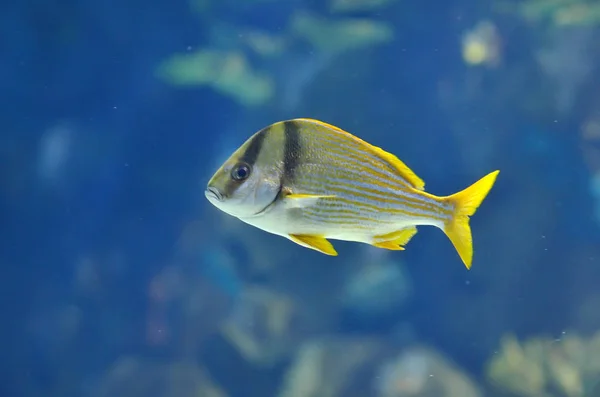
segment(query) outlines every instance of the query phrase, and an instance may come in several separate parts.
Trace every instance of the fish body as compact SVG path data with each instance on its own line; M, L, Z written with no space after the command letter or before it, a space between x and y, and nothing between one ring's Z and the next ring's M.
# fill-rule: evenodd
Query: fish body
M356 137L332 125L314 119L294 119L275 123L255 133L218 169L208 183L206 197L217 208L257 228L289 239L300 245L331 255L338 255L328 239L359 242L390 250L401 250L417 232L416 226L428 225L440 228L449 237L467 268L471 267L473 249L469 220L492 187L499 171L492 172L461 192L448 196L436 196L424 191L424 183L411 169L395 156Z

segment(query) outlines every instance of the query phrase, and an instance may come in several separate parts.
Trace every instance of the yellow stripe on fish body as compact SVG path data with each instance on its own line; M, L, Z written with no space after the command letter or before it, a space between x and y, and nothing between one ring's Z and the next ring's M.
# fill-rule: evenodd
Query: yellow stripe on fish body
M212 178L209 187L218 190L220 186L232 196L239 195L246 201L254 196L266 196L264 186L277 186L277 192L272 192L272 202L250 216L234 214L239 209L230 209L219 202L211 201L217 206L248 223L269 232L283 236L303 246L331 255L338 255L328 239L334 239L367 243L384 249L401 250L417 232L416 225L431 225L442 229L452 242L468 270L471 266L473 249L469 220L492 187L499 171L492 172L461 192L445 197L435 196L424 191L424 182L405 164L392 154L372 145L337 127L312 119L295 119L275 123L252 136L225 164ZM254 183L261 188L236 194L236 189L245 189L245 185L229 181L226 172L240 161L253 167L259 175Z
M379 153L370 145L336 128L331 128L327 125L309 120L302 119L308 125L303 128L303 135L308 137L303 162L298 165L296 172L297 176L293 184L295 190L317 194L336 194L336 199L327 200L305 212L309 215L323 217L322 222L335 218L338 210L351 208L359 210L356 215L367 215L369 228L382 223L397 223L403 218L419 216L435 221L442 222L451 216L450 206L421 194L424 183L398 159L399 167L393 168L394 156L387 154L383 160L377 157ZM353 219L346 214L345 218Z

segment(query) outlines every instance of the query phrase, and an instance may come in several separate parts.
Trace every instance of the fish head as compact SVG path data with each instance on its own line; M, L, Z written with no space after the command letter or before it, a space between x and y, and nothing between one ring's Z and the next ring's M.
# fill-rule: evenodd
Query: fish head
M256 161L252 163L244 160L243 151L238 150L219 168L208 182L205 194L210 203L222 211L237 218L247 218L259 216L265 212L277 199L281 190L281 168L263 161Z

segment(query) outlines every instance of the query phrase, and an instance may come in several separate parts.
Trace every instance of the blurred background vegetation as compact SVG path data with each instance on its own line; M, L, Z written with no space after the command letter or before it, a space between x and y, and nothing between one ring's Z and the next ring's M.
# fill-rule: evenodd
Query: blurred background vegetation
M4 2L1 7L2 89L6 108L2 112L0 187L4 231L0 253L2 298L0 396L96 397L560 397L600 397L600 3L596 0L288 0L94 1ZM496 185L472 221L475 250L473 270L467 272L447 239L439 231L423 227L404 252L389 252L353 243L338 243L340 255L335 260L250 227L216 210L204 199L204 186L219 164L251 134L270 123L292 117L312 117L337 125L397 155L422 177L432 193L449 195L496 168L502 170Z

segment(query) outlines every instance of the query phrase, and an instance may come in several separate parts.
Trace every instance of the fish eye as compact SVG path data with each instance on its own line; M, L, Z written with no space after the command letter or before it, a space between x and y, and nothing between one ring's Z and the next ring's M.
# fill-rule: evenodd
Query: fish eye
M235 166L234 167L231 172L231 178L237 181L242 181L248 178L250 174L251 171L250 166L244 163L240 163Z

